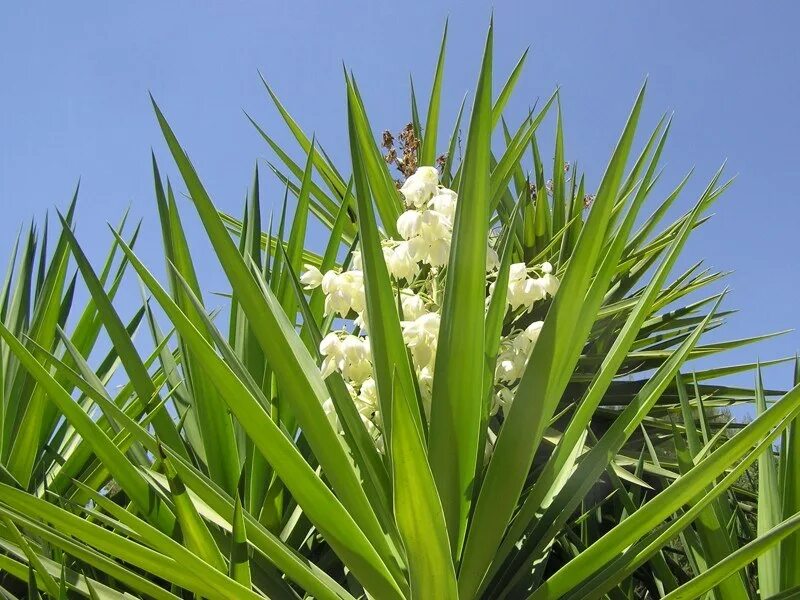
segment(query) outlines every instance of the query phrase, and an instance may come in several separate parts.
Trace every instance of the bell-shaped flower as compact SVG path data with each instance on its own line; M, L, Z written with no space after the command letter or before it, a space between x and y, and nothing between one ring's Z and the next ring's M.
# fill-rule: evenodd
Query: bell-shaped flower
M412 321L401 321L404 341L410 350L416 366L420 369L427 366L433 367L438 339L440 320L440 314L433 312L424 314Z
M369 344L367 339L352 335L346 335L342 341L341 346L342 358L340 361L340 367L343 377L355 383L360 384L372 375L372 368Z
M535 344L538 339L541 332L542 327L544 323L543 321L535 321L528 325L524 331L523 330L523 335L532 343L530 344Z
M433 210L426 210L421 212L421 225L419 233L427 243L442 238L450 238L452 235L452 227L450 222L441 214Z
M403 239L408 240L421 234L423 222L422 217L423 213L417 210L408 210L401 214L396 223L398 231Z
M404 320L415 320L427 312L424 300L410 289L407 288L400 291L400 299Z
M364 311L366 303L362 271L353 270L337 274L333 271L329 271L323 276L321 284L323 291L326 295L325 304L325 315L336 313L344 317L352 310L358 313Z
M407 178L400 190L406 201L407 205L419 208L423 207L432 197L436 193L437 189L439 176L436 168L428 166L420 166L416 172Z
M324 357L320 370L323 378L326 378L336 370L344 355L341 340L339 336L336 332L330 332L322 340L319 347L320 354Z
M515 263L510 265L507 298L508 303L513 311L523 306L530 307L530 295L528 290L526 290L527 270L525 263Z
M358 402L357 407L362 416L369 415L370 416L378 410L378 402L377 387L374 379L370 377L364 380L361 385L358 396Z
M529 309L536 301L544 299L546 296L546 290L543 284L543 280L540 278L529 278L524 281L523 292L525 300L525 304Z
M304 271L300 277L300 281L306 290L310 290L320 286L323 280L323 276L320 270L313 265L305 264L304 267Z
M410 281L416 276L419 271L419 262L412 254L412 244L409 242L400 242L392 249L384 249L384 255L388 270L395 279L403 279Z
M329 421L334 430L339 434L343 433L343 429L340 422L338 415L335 409L335 406L331 398L327 398L322 405L323 410Z
M507 409L512 403L514 396L514 392L507 387L502 385L497 387L495 394L495 400L492 410L493 416L501 407Z
M430 201L429 206L434 210L444 216L452 224L455 218L455 213L457 198L457 194L452 190L445 188L440 188Z
M450 239L446 238L439 238L431 241L428 246L428 250L425 262L435 267L442 267L447 265L449 258L450 250L451 246Z
M501 382L512 383L518 380L522 375L524 371L526 363L526 355L512 348L498 355L495 373L495 380Z
M560 283L556 276L549 273L545 273L540 279L541 283L540 284L542 288L546 293L547 295L554 296L558 290Z

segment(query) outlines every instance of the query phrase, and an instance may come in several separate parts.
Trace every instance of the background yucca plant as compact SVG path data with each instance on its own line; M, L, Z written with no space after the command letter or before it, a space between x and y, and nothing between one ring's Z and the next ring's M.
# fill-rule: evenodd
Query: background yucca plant
M437 139L445 46L443 39L424 125L412 94L412 121L401 166L410 175L416 165L438 165L442 183L460 193L445 286L430 414L420 408L419 386L402 336L397 293L384 266L381 242L394 237L403 202L369 123L353 76L345 75L352 175L344 177L316 142L305 134L267 85L269 95L300 146L299 162L256 125L278 159L270 168L296 204L290 221L285 210L265 228L257 170L242 220L218 212L161 111L153 104L170 151L231 288L222 312L206 307L200 275L207 264L190 251L173 190L153 159L155 194L163 237L168 282L162 285L133 252L139 228L112 227L109 255L98 270L90 264L74 232L75 199L61 220L55 249L48 249L48 230L30 230L13 250L0 301L0 592L4 597L293 598L695 598L791 598L800 590L800 494L798 490L800 390L764 390L758 363L698 369L690 363L764 338L703 343L703 334L724 324L723 293L705 291L723 276L695 265L676 276L669 275L689 235L707 219L707 211L728 185L717 172L696 202L673 223L661 224L689 178L683 180L643 219L637 217L655 186L670 121L659 121L638 154L631 153L644 95L641 90L595 194L572 165L566 169L557 93L513 130L502 115L524 63L524 54L497 95L492 90L492 32L490 28L461 158L461 112L446 144ZM339 374L321 377L319 343L336 321L325 313L323 293L304 291L298 277L306 264L325 271L350 265L355 247L361 250L374 372L383 420L379 438L369 432ZM503 299L484 305L487 283L480 257L488 243L499 252L498 290L513 263L552 263L562 287L521 321L545 321L513 401L494 414L487 399L487 374L493 374L499 343L512 327ZM133 317L122 317L113 303L126 273L133 270L144 296ZM537 145L536 132L546 113L557 112L551 177ZM310 215L330 232L322 255L305 248ZM729 419L723 408L755 403L758 416L745 426ZM723 376L753 372L753 390L716 383ZM85 307L77 307L79 285L89 291ZM143 328L152 344L132 341ZM336 419L322 408L330 397Z

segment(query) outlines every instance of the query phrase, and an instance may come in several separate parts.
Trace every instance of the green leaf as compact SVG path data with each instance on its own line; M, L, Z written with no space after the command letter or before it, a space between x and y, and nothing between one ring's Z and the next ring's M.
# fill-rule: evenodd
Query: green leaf
M503 87L492 109L492 130L497 124L501 118L506 105L512 94L524 66L527 56L529 52L529 48L526 49L516 64Z
M758 536L766 535L768 531L779 525L781 518L781 491L778 484L777 468L773 448L769 447L758 459L758 493L757 516L757 532ZM765 598L770 597L781 591L781 548L779 544L760 555L757 564L760 595ZM756 373L756 410L759 415L765 413L767 408L760 365Z
M447 271L432 395L430 434L428 445L431 468L443 507L452 551L456 559L460 554L471 506L478 451L479 430L483 421L484 391L484 324L486 280L485 273L488 238L490 187L491 93L493 25L489 25L459 184L460 194L456 209L453 237Z
M125 327L83 251L65 219L60 216L64 234L90 293L97 306L98 312L128 374L139 398L146 402L152 401L158 402L158 394ZM166 410L162 410L156 416L153 422L157 432L164 444L168 445L184 456L188 456L183 441Z
M789 424L781 441L780 480L780 489L782 504L782 515L784 519L800 511L800 479L796 475L800 466L800 417L794 420ZM781 587L785 589L800 585L800 573L790 565L797 564L800 559L800 534L792 534L781 542ZM795 385L800 384L800 359L796 358L794 370L794 379Z
M5 326L0 323L0 336L43 389L49 399L57 405L60 410L92 448L98 457L113 475L115 480L126 492L130 498L145 515L163 531L171 531L175 521L174 516L169 507L152 494L149 486L138 471L92 419L82 410L52 376L12 334Z
M666 518L704 489L708 483L723 473L735 461L747 454L748 450L768 436L783 421L790 416L794 416L800 408L800 384L780 399L767 411L761 415L668 487L615 527L549 578L543 585L530 596L530 600L555 599L579 585L603 564L657 526Z
M582 231L565 277L544 321L543 327L498 438L476 503L459 573L459 592L467 598L476 592L487 570L513 512L543 432L554 412L586 336L576 335L575 323L583 309L583 303L615 201L624 166L632 141L644 94L644 87L640 92L605 175L589 218Z
M312 145L309 139L282 105L273 91L262 75L261 79L270 96L283 119L300 146L307 155L309 153ZM345 182L332 165L321 156L317 155L314 161L314 165L318 170L326 183L339 197L343 197L346 186Z
M232 541L230 555L230 565L229 576L245 587L250 589L252 584L251 579L251 572L247 539L247 532L246 525L243 514L243 508L238 493L235 499L235 507L232 522Z
M402 335L395 297L381 247L381 240L370 192L377 197L381 186L379 175L367 169L363 154L370 152L369 130L350 79L347 80L348 103L348 118L354 185L356 195L366 299L366 311L369 323L374 375L378 390L379 406L383 424L383 434L391 446L393 408L390 406L401 390L409 399L413 399L411 415L419 431L426 432L423 422L423 411L416 392L410 359Z
M193 355L181 341L181 348L187 386L191 394L192 408L192 420L196 419L197 427L203 439L204 458L212 478L230 492L235 489L239 471L239 455L232 422L224 404L218 396L213 384L201 369L196 368ZM155 193L160 220L163 243L171 291L177 303L198 328L209 337L200 324L200 318L176 281L176 272L188 282L195 295L202 299L196 268L192 258L177 206L170 185L165 195L156 161L153 155L152 160L155 185Z
M747 565L790 535L800 530L800 512L782 522L731 554L706 571L664 597L667 600L687 600L697 598L715 586L725 582Z
M448 21L446 20L441 42L440 50L429 101L422 145L419 161L420 165L433 166L436 160L437 154L437 149L436 149L442 86L447 35Z
M189 347L193 349L201 366L213 380L221 396L255 444L336 552L353 571L361 576L369 587L382 591L392 597L400 596L385 566L353 519L304 459L292 442L272 420L252 392L218 355L126 245L118 238L137 273L164 310ZM283 338L287 342L273 345L270 350L282 349L280 355L271 354L273 368L299 369L296 379L286 378L285 394L306 393L306 402L316 402L322 413L319 393L299 391L315 381L310 375L319 371L308 356L309 367L302 367L291 359L286 349L307 352L272 295L264 297L261 290L253 290L268 303L264 316L269 315L278 322L267 332ZM342 442L336 438L325 448L328 456L333 455ZM315 421L305 432L308 437L319 424ZM327 473L329 477L340 467L327 461L332 467ZM235 247L229 250L242 260ZM300 404L292 403L293 409L298 410ZM323 412L324 423L332 433ZM325 454L320 451L320 458L325 459ZM358 491L362 491L361 486L357 483Z
M435 598L445 600L457 600L458 596L456 577L442 507L426 456L425 441L413 418L410 400L399 388L398 393L391 403L393 428L391 440L392 473L394 496L394 512L409 564L409 575L412 598Z
M42 581L45 589L52 598L59 598L60 594L58 584L45 568L40 560L38 555L28 543L11 519L6 516L2 516L2 520L12 539L24 553L28 560L32 572L35 572Z
M162 448L161 455L162 467L167 477L182 538L182 542L188 550L196 555L204 561L221 572L227 572L227 567L223 557L211 533L194 506L181 479L172 465L170 460L164 453Z

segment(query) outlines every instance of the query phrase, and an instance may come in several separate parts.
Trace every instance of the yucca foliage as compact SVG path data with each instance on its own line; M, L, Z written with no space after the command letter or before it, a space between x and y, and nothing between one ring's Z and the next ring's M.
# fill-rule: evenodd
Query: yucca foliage
M275 156L269 185L255 175L242 219L219 212L158 105L153 107L181 181L173 187L153 158L154 193L163 239L166 276L157 278L134 252L138 230L125 221L109 230L110 249L104 263L93 265L82 249L74 199L60 220L54 247L48 247L48 228L23 235L14 249L0 299L0 590L2 597L372 599L791 598L800 587L800 493L798 489L800 389L765 391L757 363L697 368L693 362L766 338L706 342L706 333L724 324L720 273L699 266L672 273L689 235L698 234L728 182L717 172L693 202L682 195L688 176L663 198L656 193L670 122L664 118L635 145L645 89L639 93L600 181L591 185L566 158L557 92L518 123L502 114L525 62L524 55L499 90L494 90L491 26L470 111L459 112L449 136L438 138L445 48L443 39L424 122L412 93L411 122L397 141L375 135L352 74L345 74L350 164L337 166L265 88L300 149L280 148L263 124L255 126ZM212 257L194 254L183 229L179 206L194 208L214 249ZM133 315L119 313L116 298L126 279L139 281L143 299ZM211 259L219 263L230 285L229 294L211 296L201 277ZM555 114L554 149L539 150L536 131ZM262 208L264 190L294 206L267 219ZM745 426L729 418L729 406L755 404L758 416ZM725 376L751 372L752 390L719 383ZM328 234L320 254L309 232L320 225ZM685 209L672 223L665 218L676 205Z

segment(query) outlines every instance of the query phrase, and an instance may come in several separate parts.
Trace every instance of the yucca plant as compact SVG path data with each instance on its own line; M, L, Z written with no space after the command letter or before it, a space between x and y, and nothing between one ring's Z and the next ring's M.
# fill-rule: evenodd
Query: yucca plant
M703 342L703 336L724 323L723 292L709 291L724 275L695 265L676 276L670 274L689 236L704 225L709 208L729 184L716 172L695 202L672 223L662 225L689 176L640 219L643 206L654 196L670 120L659 121L637 154L633 150L645 89L639 93L600 183L591 187L565 157L558 92L514 129L503 115L525 61L524 54L498 94L494 94L491 26L460 154L461 111L446 143L438 139L445 47L442 42L424 124L412 92L411 121L398 138L375 138L353 75L345 74L351 165L340 170L266 89L301 150L297 161L260 126L255 126L278 159L269 167L295 210L264 221L258 169L241 220L218 211L161 110L153 103L165 140L231 290L207 304L201 274L209 257L192 254L173 189L153 159L154 191L163 238L167 282L161 283L133 252L139 228L111 227L109 255L99 270L90 263L76 236L75 199L63 217L54 250L33 228L14 250L0 300L0 592L4 597L401 599L496 598L790 598L800 587L800 494L798 490L800 389L764 390L758 363L698 368L691 362L766 338ZM114 296L131 270L142 286L144 300L131 318L119 314ZM552 170L545 163L535 135L548 113L557 114ZM745 426L727 418L725 409L749 402L759 414ZM312 216L328 234L323 253L306 248ZM718 382L725 376L747 372L757 376L752 390ZM84 308L77 307L78 286L89 292Z

